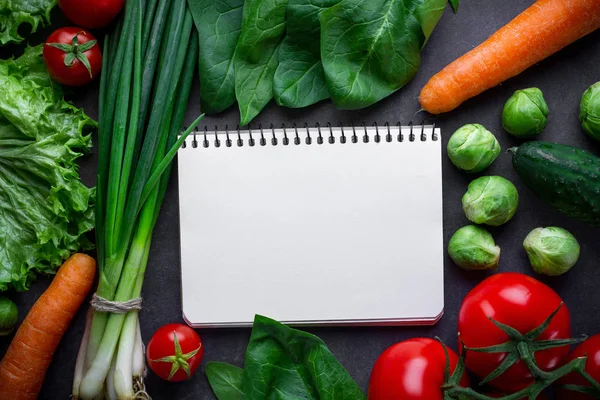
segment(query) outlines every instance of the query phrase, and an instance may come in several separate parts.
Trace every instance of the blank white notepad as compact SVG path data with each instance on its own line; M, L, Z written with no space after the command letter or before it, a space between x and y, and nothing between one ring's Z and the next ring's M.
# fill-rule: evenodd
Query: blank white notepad
M377 127L260 129L251 131L197 132L178 153L181 243L182 301L184 318L191 326L199 327L250 326L256 313L290 324L376 324L387 325L436 323L443 311L443 254L441 145L440 130L432 126L386 126Z

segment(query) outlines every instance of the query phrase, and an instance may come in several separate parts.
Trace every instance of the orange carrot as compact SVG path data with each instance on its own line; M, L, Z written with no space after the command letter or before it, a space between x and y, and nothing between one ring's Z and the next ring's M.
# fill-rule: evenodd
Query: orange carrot
M449 65L431 79L421 91L420 102L423 108L430 113L437 114L453 110L466 100L479 94L522 72L526 69L555 53L576 40L600 28L600 0L538 0L530 7L494 34L482 44Z
M94 280L96 264L94 259L84 254L75 254L64 262L48 288L35 303L19 328L0 364L0 400L33 400L37 398L53 355L65 331L90 290Z

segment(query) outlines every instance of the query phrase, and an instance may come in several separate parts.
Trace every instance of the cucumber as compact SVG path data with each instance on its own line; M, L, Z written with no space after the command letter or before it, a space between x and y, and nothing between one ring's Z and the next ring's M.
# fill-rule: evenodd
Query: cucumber
M595 226L600 226L600 159L588 151L565 145L547 142L533 141L509 150L513 153L513 166L517 173L523 181L536 195L567 216L583 221Z

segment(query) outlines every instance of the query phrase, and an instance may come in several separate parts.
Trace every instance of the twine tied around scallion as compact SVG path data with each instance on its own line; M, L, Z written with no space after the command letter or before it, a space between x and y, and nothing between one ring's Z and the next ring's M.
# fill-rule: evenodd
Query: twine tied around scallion
M90 303L91 307L95 310L99 312L116 313L125 313L136 310L138 311L142 309L142 297L138 297L127 301L111 301L104 298L94 293L93 297Z

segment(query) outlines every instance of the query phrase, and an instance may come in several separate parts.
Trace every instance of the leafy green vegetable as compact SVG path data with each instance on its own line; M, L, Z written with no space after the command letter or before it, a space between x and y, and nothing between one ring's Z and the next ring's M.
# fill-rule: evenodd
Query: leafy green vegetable
M448 0L374 0L366 2L359 0L342 0L340 3L322 12L320 17L322 30L321 55L330 94L335 104L341 109L356 109L369 106L388 96L409 82L415 75L420 65L420 52L444 12Z
M523 245L526 251L531 264L536 273L551 276L558 276L563 274L570 270L578 260L580 253L580 246L577 240L571 233L564 229L559 227L546 227L533 229L525 239Z
M451 5L454 12L455 13L457 13L459 8L459 4L460 0L449 0L449 2Z
M199 66L200 72L200 92L202 111L208 113L218 113L231 106L235 101L234 55L240 33L242 21L242 8L245 0L188 0L189 7L199 34L200 44Z
M492 226L499 226L509 221L515 214L518 206L519 198L518 191L512 182L500 176L484 176L474 180L468 185L468 189L462 199L463 209L468 219L477 224L486 224Z
M30 24L32 32L35 32L40 24L50 24L50 12L57 3L57 0L0 0L0 44L3 45L13 42L20 43L24 38L19 35L18 30L21 24Z
M588 88L584 93L581 100L579 118L585 132L591 137L597 140L600 140L600 82L597 82Z
M507 132L518 138L525 139L530 139L541 133L546 126L548 121L549 109L540 89L534 87L521 90L517 90L506 102L503 108L502 117L502 125Z
M220 400L244 400L245 396L243 390L243 381L244 371L240 368L226 363L218 362L208 362L205 368L205 372L215 396Z
M501 152L501 147L495 136L483 126L479 124L467 124L458 129L450 138L447 147L448 155L454 165L460 169L470 173L475 173L480 172L490 166L495 160Z
M453 261L460 267L467 270L489 270L498 268L498 265L501 251L500 247L496 245L492 235L482 227L474 225L468 225L457 230L450 239L448 246L448 252Z
M75 161L91 147L91 136L82 134L86 126L95 126L94 122L80 110L64 101L60 90L47 74L42 57L42 45L25 50L25 54L16 60L0 60L0 135L0 291L10 287L20 290L26 290L37 272L53 273L72 252L92 248L91 244L84 234L93 228L93 192L82 184L79 178Z
M15 303L9 299L3 296L0 296L0 337L9 335L13 332L15 327L18 322L18 309Z
M305 107L325 99L329 98L329 91L326 84L325 75L321 61L321 51L320 41L321 31L319 17L322 11L338 3L341 0L289 0L287 11L287 32L279 51L279 64L274 77L274 94L276 102L280 105L292 108Z
M250 400L264 400L273 398L270 394L277 393L276 398L284 399L347 400L362 400L366 397L352 378L319 338L311 334L290 328L271 319L256 315L250 340L246 353L243 383L244 398ZM214 378L209 381L219 400L236 400L240 398L238 393L214 379L217 375L226 376L232 372L232 366L220 363L210 366L210 373ZM231 386L239 385L239 376L232 382ZM212 383L217 382L218 386Z
M247 125L273 97L273 78L278 65L278 51L284 36L286 25L286 7L289 0L245 0L243 10L242 28L235 52L234 62L235 68L235 90L241 116L241 125Z

